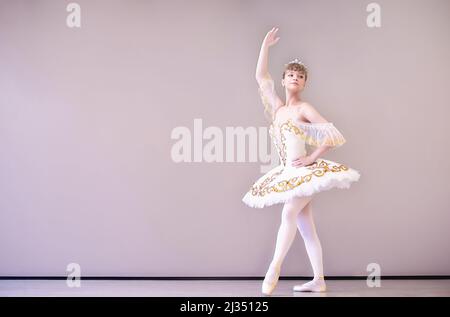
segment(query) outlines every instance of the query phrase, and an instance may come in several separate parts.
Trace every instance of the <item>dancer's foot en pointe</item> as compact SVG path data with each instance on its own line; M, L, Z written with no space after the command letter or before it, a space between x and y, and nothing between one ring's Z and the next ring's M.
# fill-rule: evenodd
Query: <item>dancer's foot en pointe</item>
M280 267L274 265L270 265L269 269L266 274L265 278L262 285L262 293L265 295L271 295L275 288L278 282L281 270Z
M318 277L320 278L314 278L313 280L301 285L298 285L294 286L293 290L295 291L302 292L325 292L326 290L326 285L323 277Z

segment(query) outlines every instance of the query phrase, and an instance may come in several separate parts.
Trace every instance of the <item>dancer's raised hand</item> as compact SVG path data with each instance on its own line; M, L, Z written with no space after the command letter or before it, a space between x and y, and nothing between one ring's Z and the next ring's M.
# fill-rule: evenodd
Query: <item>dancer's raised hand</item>
M263 43L264 46L269 47L276 44L280 38L281 37L276 37L276 34L279 29L274 27L266 34Z

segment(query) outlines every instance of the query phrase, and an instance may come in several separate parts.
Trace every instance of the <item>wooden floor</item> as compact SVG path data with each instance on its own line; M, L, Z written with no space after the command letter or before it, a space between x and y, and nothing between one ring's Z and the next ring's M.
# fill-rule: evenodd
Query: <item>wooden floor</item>
M25 296L59 296L64 297L69 296L102 296L113 297L117 296L158 297L254 297L263 296L260 291L262 281L256 280L152 280L81 280L81 287L77 288L68 287L65 280L0 280L0 296L5 297L12 296L16 297ZM434 297L445 296L450 296L450 279L435 279L433 280L382 280L380 287L371 288L367 286L365 280L327 280L328 291L324 293L313 293L293 292L292 287L297 284L305 283L305 280L280 280L275 291L271 296L293 297L312 296L338 296L342 297L353 296L361 297L368 296L386 296L390 297L403 296L430 296Z

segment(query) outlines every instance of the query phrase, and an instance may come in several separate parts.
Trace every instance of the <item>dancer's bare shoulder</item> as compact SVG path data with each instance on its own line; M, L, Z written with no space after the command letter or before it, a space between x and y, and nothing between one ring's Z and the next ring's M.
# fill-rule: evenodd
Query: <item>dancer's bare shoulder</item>
M304 122L317 123L323 122L327 122L327 121L315 108L315 107L308 102L302 102L302 103L298 105L297 111L296 116L297 114L297 119Z

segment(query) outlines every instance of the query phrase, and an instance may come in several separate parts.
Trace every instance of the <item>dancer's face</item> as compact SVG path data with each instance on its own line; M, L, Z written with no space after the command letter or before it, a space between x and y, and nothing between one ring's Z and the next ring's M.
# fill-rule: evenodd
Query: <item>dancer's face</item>
M305 86L305 74L302 72L290 70L287 70L284 79L282 79L282 85L288 89L289 90L295 93L303 90Z

